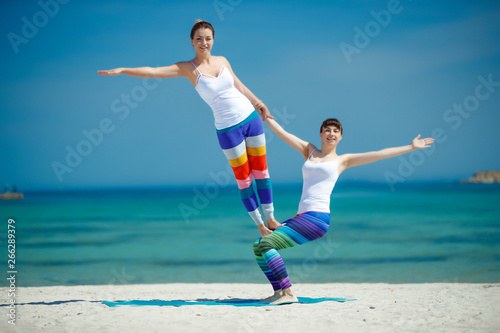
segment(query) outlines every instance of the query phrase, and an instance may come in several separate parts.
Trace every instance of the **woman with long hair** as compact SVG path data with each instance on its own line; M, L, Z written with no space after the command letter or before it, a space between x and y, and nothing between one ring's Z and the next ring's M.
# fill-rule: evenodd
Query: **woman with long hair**
M214 28L210 23L198 19L191 30L191 42L195 51L195 56L192 60L179 62L170 66L162 67L119 68L97 72L104 76L115 76L121 74L144 78L164 78L185 77L191 82L202 98L212 109L214 116L217 135L219 143L233 170L240 192L242 201L249 214L256 224L262 237L281 226L274 218L274 211L271 182L267 166L265 136L260 114L263 120L273 118L269 113L268 109L235 75L228 60L222 56L212 56L211 52L214 42ZM260 214L258 197L268 226L267 228ZM254 192L253 184L254 178L258 193Z

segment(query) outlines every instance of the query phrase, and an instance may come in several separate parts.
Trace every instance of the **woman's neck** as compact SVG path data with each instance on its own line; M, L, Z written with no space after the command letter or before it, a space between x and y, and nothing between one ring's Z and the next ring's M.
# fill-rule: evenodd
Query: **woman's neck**
M321 151L321 152L323 156L324 157L328 156L332 156L337 155L336 152L336 145L334 146L322 144Z
M212 56L208 53L209 54L196 54L195 58L194 59L197 63L201 64L202 63L208 63L211 57Z

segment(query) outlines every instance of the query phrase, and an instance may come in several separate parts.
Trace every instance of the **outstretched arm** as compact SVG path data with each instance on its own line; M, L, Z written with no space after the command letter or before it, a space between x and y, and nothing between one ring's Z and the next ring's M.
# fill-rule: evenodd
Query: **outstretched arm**
M397 156L416 150L430 147L430 144L435 140L431 138L420 139L420 134L415 138L414 138L411 144L405 146L390 148L383 149L378 151L363 153L355 154L347 154L343 155L341 166L342 165L340 172L348 168L375 162L379 160L393 157Z
M150 67L128 68L118 68L110 70L101 70L97 73L104 76L114 76L122 74L136 77L147 78L171 78L183 76L186 76L186 71L184 63L177 63L170 66L162 67Z
M274 133L293 148L303 155L306 160L309 155L309 149L313 145L309 143L286 131L273 119L268 118L264 120L269 127Z
M230 71L233 77L235 87L251 102L254 107L260 114L263 120L269 118L273 119L274 117L270 115L270 113L266 105L253 94L238 78L234 73L228 61L225 57L219 56L224 62L226 66Z

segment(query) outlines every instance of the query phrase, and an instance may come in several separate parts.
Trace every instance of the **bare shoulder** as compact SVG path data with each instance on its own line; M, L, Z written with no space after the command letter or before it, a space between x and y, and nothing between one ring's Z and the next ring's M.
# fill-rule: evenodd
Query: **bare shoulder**
M304 155L303 153L305 160L307 160L313 151L317 149L317 147L311 143L307 143L307 150L303 152L305 153Z
M217 56L217 58L223 62L223 64L229 67L230 67L230 64L228 60L223 56Z
M339 155L338 162L341 164L347 164L353 155L354 154L347 153L345 154Z
M175 64L182 75L188 78L193 84L194 85L196 85L194 81L197 74L196 72L196 68L194 66L191 62L192 61L180 61Z
M343 154L338 156L338 168L339 166L338 173L340 174L344 171L349 167L349 161L353 154Z
M311 143L308 143L308 153L307 151L308 157L315 149L316 151L317 147Z

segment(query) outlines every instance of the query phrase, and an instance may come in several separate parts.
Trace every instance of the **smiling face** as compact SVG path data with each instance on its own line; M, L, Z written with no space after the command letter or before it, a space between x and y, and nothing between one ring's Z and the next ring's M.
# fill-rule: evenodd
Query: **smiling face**
M340 129L336 126L332 125L324 127L323 126L320 136L321 139L324 144L332 145L336 145L339 141L340 142L342 138L342 134Z
M201 28L196 30L192 39L191 38L191 42L194 47L197 54L199 53L204 54L209 54L212 48L214 39L213 34L211 30L207 28Z

